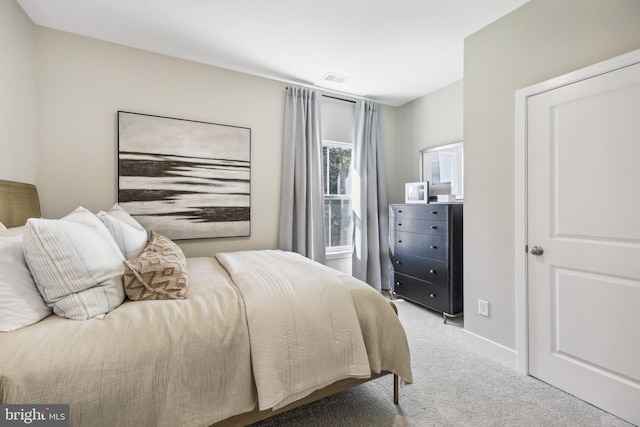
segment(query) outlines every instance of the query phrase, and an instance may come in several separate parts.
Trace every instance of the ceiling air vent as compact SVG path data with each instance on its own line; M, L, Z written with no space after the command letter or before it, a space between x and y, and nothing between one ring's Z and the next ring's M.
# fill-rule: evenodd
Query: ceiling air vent
M322 79L323 82L326 82L336 84L341 84L346 82L348 78L331 73L327 73Z

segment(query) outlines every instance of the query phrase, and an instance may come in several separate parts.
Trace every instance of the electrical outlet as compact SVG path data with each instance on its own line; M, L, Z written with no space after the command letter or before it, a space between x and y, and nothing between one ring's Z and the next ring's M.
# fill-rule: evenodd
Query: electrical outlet
M489 302L482 300L478 300L478 313L481 315L489 317Z

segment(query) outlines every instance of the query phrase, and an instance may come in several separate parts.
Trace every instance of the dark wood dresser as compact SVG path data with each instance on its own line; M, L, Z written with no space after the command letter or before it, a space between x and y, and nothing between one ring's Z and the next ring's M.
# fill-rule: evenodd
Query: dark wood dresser
M445 321L449 318L463 313L463 229L462 225L463 213L463 203L451 203L449 204L391 204L389 208L389 240L391 261L394 269L392 282L394 295L401 297L442 313Z

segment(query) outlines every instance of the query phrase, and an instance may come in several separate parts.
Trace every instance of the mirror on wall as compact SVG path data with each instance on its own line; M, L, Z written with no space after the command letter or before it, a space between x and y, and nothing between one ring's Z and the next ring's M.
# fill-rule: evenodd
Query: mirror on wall
M420 171L421 181L429 181L429 194L430 198L437 198L437 196L449 196L456 201L462 201L464 197L463 178L464 168L463 141L455 143L434 147L424 149L420 151Z

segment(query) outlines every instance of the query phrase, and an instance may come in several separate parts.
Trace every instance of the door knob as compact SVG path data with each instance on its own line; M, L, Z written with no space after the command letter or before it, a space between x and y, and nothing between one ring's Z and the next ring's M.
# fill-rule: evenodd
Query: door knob
M543 248L538 246L534 246L530 249L530 253L533 255L538 256L543 254L544 252Z

